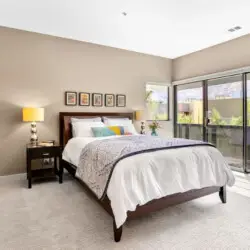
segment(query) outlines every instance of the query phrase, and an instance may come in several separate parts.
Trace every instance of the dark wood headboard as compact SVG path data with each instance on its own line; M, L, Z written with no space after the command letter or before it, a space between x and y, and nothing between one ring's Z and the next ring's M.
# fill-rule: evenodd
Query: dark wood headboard
M83 112L60 112L59 115L59 131L60 145L64 146L63 147L67 144L68 140L72 138L71 118L90 118L99 117L126 118L133 120L133 112L129 113L105 113L87 112L89 113Z

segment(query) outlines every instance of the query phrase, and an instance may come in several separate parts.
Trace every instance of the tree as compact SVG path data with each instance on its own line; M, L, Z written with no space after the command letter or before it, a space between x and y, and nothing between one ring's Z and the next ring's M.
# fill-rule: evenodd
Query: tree
M227 125L226 121L222 120L221 117L220 113L214 108L212 108L211 123L214 125Z

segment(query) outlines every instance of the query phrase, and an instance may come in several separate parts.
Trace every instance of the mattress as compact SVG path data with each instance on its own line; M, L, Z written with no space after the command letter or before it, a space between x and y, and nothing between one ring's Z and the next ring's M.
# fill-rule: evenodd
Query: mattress
M126 158L117 163L112 175L110 181L107 191L107 195L111 202L111 206L114 214L117 227L121 226L126 221L127 215L127 211L134 211L137 205L143 205L152 200L161 198L168 195L211 186L222 186L226 185L233 186L235 179L226 161L222 155L216 148L209 146L196 146L174 149L170 149L140 154ZM80 157L82 150L87 144L97 140L107 139L107 137L93 138L95 137L78 137L70 139L63 152L63 159L73 165L78 166Z

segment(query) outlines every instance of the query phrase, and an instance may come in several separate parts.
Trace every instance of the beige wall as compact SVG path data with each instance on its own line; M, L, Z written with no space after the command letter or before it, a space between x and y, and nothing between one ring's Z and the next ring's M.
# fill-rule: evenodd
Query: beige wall
M177 58L173 60L173 80L180 80L192 77L199 76L229 70L243 67L250 66L250 51L249 47L250 43L250 35L246 35L237 39L232 40L228 42L205 49L188 55Z
M0 151L0 175L16 173L25 171L25 145L29 139L30 124L21 122L21 107L30 106L45 107L45 122L38 124L39 139L58 139L58 112L63 111L112 111L116 112L129 111L144 107L144 85L146 81L157 82L171 82L171 60L117 49L64 39L0 27L0 120L0 136L1 140ZM127 95L127 108L105 108L65 107L64 102L64 94L65 90L108 93L122 93ZM161 132L172 136L172 120L164 125L165 130Z

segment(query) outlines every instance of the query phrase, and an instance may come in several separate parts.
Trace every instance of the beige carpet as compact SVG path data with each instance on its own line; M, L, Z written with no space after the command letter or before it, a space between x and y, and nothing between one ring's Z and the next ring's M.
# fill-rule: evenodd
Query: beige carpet
M31 190L26 188L27 184L24 175L16 175L7 177L0 177L0 249L75 249L97 250L128 249L143 250L174 249L250 249L250 198L228 191L228 203L224 206L220 201L217 194L211 195L204 198L166 209L144 218L128 222L124 228L122 241L118 243L113 242L112 220L101 207L86 194L82 186L69 177L61 186L55 181L35 184Z

